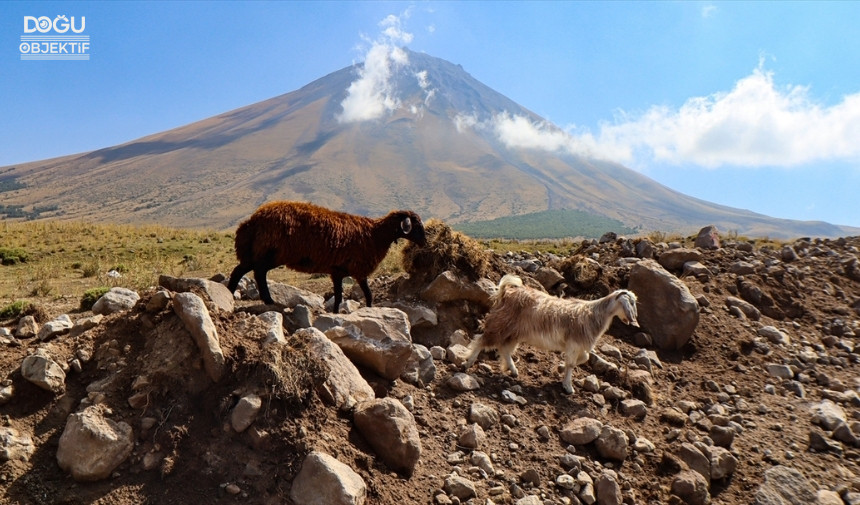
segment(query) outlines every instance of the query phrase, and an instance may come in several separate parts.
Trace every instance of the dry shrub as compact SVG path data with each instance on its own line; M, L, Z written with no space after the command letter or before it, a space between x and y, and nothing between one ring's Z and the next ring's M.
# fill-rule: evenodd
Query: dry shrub
M326 380L328 374L326 367L317 356L308 348L306 344L295 337L291 337L285 345L271 345L264 348L261 360L262 378L267 389L272 396L289 403L306 404L311 397L317 386Z
M429 219L425 225L427 244L422 247L410 242L404 248L402 254L402 261L403 269L413 277L422 277L426 280L433 279L446 270L453 270L473 281L486 277L492 272L493 255L477 241L459 232L455 231L443 222L436 219Z

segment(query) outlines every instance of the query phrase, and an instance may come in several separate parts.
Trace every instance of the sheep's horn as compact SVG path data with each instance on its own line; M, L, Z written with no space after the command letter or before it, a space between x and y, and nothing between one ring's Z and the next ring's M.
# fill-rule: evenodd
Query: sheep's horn
M406 216L402 221L401 224L401 228L404 234L408 234L411 232L412 228L412 223L410 217Z

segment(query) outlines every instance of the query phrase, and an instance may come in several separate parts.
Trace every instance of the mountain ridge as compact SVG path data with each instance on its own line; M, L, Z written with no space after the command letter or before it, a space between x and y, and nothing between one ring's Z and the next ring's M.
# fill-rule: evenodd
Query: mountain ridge
M453 223L485 220L552 209L570 208L617 220L634 229L689 232L709 224L746 235L781 237L846 235L860 233L859 229L823 223L778 219L693 198L673 190L618 164L570 154L508 145L491 123L504 117L552 127L544 119L478 81L458 65L431 56L406 50L409 63L392 67L387 98L397 105L376 119L348 122L342 120L351 85L363 77L361 64L334 71L294 91L192 123L115 146L84 153L0 168L0 179L25 186L1 193L7 205L31 206L51 203L59 207L54 218L230 229L265 201L276 199L304 200L358 214L380 215L394 208L411 208L427 218L436 217Z

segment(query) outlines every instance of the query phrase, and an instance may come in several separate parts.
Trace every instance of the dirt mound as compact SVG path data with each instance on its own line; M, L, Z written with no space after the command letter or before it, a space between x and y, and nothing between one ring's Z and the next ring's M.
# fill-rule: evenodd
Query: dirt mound
M766 471L781 464L799 470L811 492L832 491L849 503L860 486L860 434L852 420L860 417L857 377L860 370L860 280L857 271L860 239L800 240L785 247L727 242L720 249L702 252L703 271L675 271L700 303L700 322L690 342L678 352L649 348L646 334L631 335L613 328L597 343L596 355L617 367L604 372L595 361L576 370L572 396L561 391L558 354L524 347L517 352L519 379L499 373L497 360L487 355L470 371L479 388L461 392L447 383L460 369L446 359L436 359L436 379L425 387L385 380L366 370L360 370L378 397L394 397L409 405L419 430L423 451L416 471L408 478L388 469L354 427L350 415L324 405L316 391L326 374L325 365L293 334L282 347L266 347L267 325L243 308L260 303L243 301L234 313L209 307L228 369L217 384L208 377L198 348L170 305L146 310L153 293L145 292L133 310L107 316L96 326L75 336L61 335L45 341L4 337L0 354L0 376L14 392L2 401L0 425L31 436L35 450L28 458L0 462L0 504L289 503L289 490L303 459L312 450L326 452L354 469L368 485L368 503L515 503L528 494L540 495L541 503L583 503L588 478L598 490L612 474L623 503L682 503L674 483L694 462L695 451L732 456L738 464L730 473L710 479L711 503L737 505L753 503ZM496 279L519 259L559 268L571 288L591 296L625 286L631 263L625 239L580 248L578 256L560 260L541 254L502 259L433 220L426 224L432 252L405 251L412 276L427 269L440 272L455 267L462 274ZM107 480L78 484L57 465L56 451L68 415L92 404L107 405L111 419L132 425L136 444L130 457ZM626 436L630 446L622 460L611 456L602 445L569 443L569 423L587 416ZM60 396L38 388L21 375L21 362L41 347L66 371L65 390ZM253 395L263 400L257 418L241 433L232 425L231 414L240 400ZM827 400L843 408L842 424L824 425L814 409ZM455 473L473 484L474 494L460 497L445 483ZM477 450L463 447L463 432L480 422ZM627 399L643 401L644 409L632 415ZM381 289L380 301L398 302ZM738 310L741 301L759 312ZM671 247L658 244L657 258ZM707 459L708 470L722 463ZM496 415L478 416L485 407ZM78 321L92 313L71 314ZM15 331L14 320L1 325Z

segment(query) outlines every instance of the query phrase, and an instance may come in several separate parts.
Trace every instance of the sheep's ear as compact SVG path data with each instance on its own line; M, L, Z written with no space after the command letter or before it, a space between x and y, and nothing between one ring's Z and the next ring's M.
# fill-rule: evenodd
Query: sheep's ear
M401 222L401 229L404 234L405 235L407 235L411 232L412 228L412 223L410 217L406 216Z

